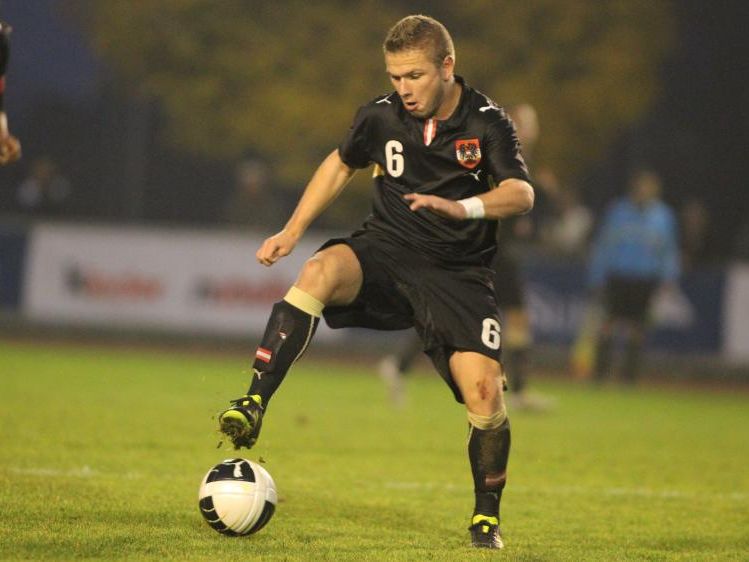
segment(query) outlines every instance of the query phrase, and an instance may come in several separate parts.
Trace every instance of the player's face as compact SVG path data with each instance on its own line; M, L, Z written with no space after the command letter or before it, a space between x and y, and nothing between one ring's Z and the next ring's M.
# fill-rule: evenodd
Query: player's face
M438 66L434 61L429 52L421 49L411 50L385 54L386 71L392 83L402 100L407 111L421 120L436 116L440 117L439 112L446 100L446 96L452 75L454 63L451 57L446 57L442 65Z
M646 205L658 198L660 194L660 185L659 178L654 174L647 172L642 172L633 181L631 187L632 198L637 205Z

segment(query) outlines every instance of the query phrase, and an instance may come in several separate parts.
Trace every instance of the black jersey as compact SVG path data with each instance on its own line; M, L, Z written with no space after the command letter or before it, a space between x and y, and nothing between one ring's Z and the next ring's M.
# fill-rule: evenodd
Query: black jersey
M412 247L434 261L449 264L486 264L496 249L496 221L482 220L455 221L441 217L425 209L413 212L402 195L414 192L434 195L453 200L457 200L481 194L508 178L528 179L528 173L512 123L504 111L487 97L467 85L459 76L455 79L463 86L459 103L451 117L444 121L418 119L408 112L396 92L377 98L359 109L352 125L339 147L340 158L351 168L364 168L374 162L382 173L376 174L373 210L362 228L376 233L396 244Z

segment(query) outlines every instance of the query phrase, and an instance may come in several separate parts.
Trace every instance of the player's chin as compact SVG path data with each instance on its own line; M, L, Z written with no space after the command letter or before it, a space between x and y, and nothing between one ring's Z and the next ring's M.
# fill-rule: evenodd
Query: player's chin
M419 119L429 119L434 116L434 112L433 111L421 110L413 110L410 114Z

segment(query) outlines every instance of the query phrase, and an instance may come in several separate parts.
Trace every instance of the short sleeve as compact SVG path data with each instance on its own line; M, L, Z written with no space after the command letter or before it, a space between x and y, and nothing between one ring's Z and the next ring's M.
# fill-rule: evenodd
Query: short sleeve
M361 107L357 112L352 124L338 148L341 159L349 167L358 169L367 167L372 161L368 148L368 123L366 107Z
M503 110L491 113L496 116L487 126L484 150L486 161L488 165L488 174L492 176L496 183L512 178L529 181L529 175L527 167L521 152L521 148L512 122Z

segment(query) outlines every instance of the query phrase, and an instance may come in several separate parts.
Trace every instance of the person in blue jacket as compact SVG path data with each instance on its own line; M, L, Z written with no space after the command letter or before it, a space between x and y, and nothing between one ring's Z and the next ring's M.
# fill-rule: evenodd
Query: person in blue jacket
M599 333L593 375L600 382L612 373L615 330L620 327L625 330L625 346L621 374L624 381L633 383L637 378L651 300L657 290L674 289L680 272L677 224L674 212L660 198L661 184L658 176L652 170L640 169L632 176L627 196L615 201L607 211L593 245L589 271L589 286L602 300L604 314Z

